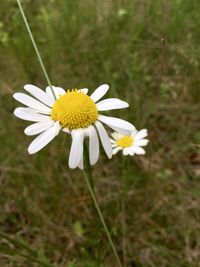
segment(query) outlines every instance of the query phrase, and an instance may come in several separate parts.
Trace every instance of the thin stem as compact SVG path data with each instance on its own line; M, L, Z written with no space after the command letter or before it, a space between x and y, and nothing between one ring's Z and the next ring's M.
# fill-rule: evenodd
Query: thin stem
M93 191L94 191L94 185L92 172L92 168L90 164L89 153L87 144L84 142L84 152L85 150L84 157L85 161L86 169L88 176L89 181Z
M127 248L126 231L127 233L126 224L126 195L127 191L126 176L127 170L126 172L128 165L127 159L128 158L124 157L122 159L122 171L123 169L122 179L124 184L123 185L122 201L121 205L122 211L122 243L123 259L123 263L124 267L128 266L127 265Z
M53 95L56 100L56 96L52 87L52 85L46 69L45 67L41 56L36 43L31 30L27 19L22 6L20 0L16 0L18 4L20 11L26 27L29 34L29 36L33 45L34 48L40 64L43 72L48 84L50 87Z
M122 205L122 243L123 259L123 266L126 267L127 265L127 252L126 247L127 249L126 234L126 209L125 196L123 196Z
M122 267L122 264L120 260L117 252L113 242L107 226L103 217L103 215L98 204L96 197L91 185L89 175L84 171L83 170L83 175L88 187L89 191L91 195L91 197L94 203L94 205L96 209L102 224L106 234L111 247L117 262L119 267ZM91 168L89 164L88 168Z

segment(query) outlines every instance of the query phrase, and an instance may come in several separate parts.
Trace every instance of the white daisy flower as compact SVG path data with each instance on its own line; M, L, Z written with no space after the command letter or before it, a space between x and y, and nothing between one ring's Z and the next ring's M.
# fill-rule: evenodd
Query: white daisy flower
M115 132L111 134L113 138L111 140L113 151L112 150L113 155L114 155L122 149L123 155L128 155L132 156L135 154L139 155L143 155L145 154L145 150L142 147L147 145L149 141L148 139L144 139L148 134L146 129L143 129L139 131L135 130L133 130L130 136L124 135L118 132Z
M50 87L47 87L45 92L39 88L33 85L25 85L24 89L32 96L22 93L15 93L13 97L27 107L15 108L14 115L21 119L33 122L35 122L25 129L25 134L30 136L39 134L33 141L28 148L29 154L34 154L40 150L53 140L55 136L57 136L61 129L66 132L70 133L72 137L72 143L69 158L69 167L74 168L78 167L83 168L83 144L85 136L89 137L89 152L90 164L92 165L96 163L99 157L99 138L108 157L112 158L112 146L108 135L102 123L107 125L114 130L119 132L122 134L130 135L134 128L133 124L118 118L112 117L99 114L100 111L103 111L126 108L129 104L116 98L110 98L100 101L99 101L107 92L109 88L108 84L103 84L96 89L90 96L87 95L88 89L86 88L78 90L65 90L59 87L52 87L56 96L56 100Z

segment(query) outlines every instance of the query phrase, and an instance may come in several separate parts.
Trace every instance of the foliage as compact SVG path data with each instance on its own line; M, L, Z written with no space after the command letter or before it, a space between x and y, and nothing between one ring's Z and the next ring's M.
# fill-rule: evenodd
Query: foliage
M91 91L103 82L111 84L112 95L128 101L130 105L129 110L117 111L122 116L135 124L138 129L147 128L150 134L150 143L146 156L130 158L123 168L122 157L118 155L109 161L102 152L100 161L94 168L96 192L119 253L128 267L198 267L200 260L200 218L199 181L200 167L199 148L194 145L199 142L200 60L200 22L199 18L200 1L166 0L126 0L122 1L92 0L23 0L23 5L53 84L67 88L88 87ZM12 98L13 92L22 90L23 84L32 83L45 89L46 83L20 15L16 2L12 0L3 0L0 4L0 80L1 84L0 133L0 198L1 216L0 221L2 237L0 241L0 265L6 267L44 266L91 267L115 266L112 256L100 223L94 213L86 187L79 171L70 171L67 165L67 155L71 140L65 135L59 136L56 141L34 156L28 156L26 149L31 138L22 135L26 123L15 119L12 113L17 105ZM31 259L27 260L21 253L29 256L32 250ZM31 250L20 248L23 244ZM13 241L18 242L17 248Z

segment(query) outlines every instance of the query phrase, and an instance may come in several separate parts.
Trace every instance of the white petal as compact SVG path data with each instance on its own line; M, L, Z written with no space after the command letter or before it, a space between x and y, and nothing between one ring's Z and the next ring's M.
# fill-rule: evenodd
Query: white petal
M65 127L66 128L61 129L64 131L62 132L69 133L70 133L69 129Z
M84 93L85 94L89 93L88 92L88 89L86 88L81 88L83 89L79 89L78 92L80 91Z
M148 134L147 130L145 129L139 131L134 135L134 139L137 140L141 139L147 136Z
M118 146L118 144L112 144L112 148L114 148Z
M96 163L99 157L99 142L97 133L94 127L93 126L89 126L91 127L88 127L87 131L89 136L89 152L90 164L93 165Z
M129 150L131 149L127 148L124 148L123 151L123 155L127 156L128 154L129 156Z
M58 126L59 122L55 122L53 126L44 132L40 134L40 135L36 137L30 145L28 149L29 154L33 154L39 151L43 148L54 139L57 134Z
M135 146L146 146L148 144L149 140L145 139L137 139L139 140L135 140L134 143Z
M131 135L131 131L116 127L109 125L109 127L116 131L118 135L119 133L122 137L121 138L125 136L130 136ZM118 137L117 141L119 139Z
M50 117L50 113L52 112L48 111L44 111L42 112L36 109L30 107L26 107L27 110L31 112L37 113L38 115L38 113L44 115L48 115L48 117Z
M121 150L121 147L115 147L112 152L114 156L116 153L117 155L117 152Z
M33 85L28 84L24 86L24 89L40 101L50 107L52 107L55 101L56 100L54 100L45 92L39 88Z
M135 128L132 124L124 120L118 118L112 117L101 115L99 115L98 118L100 121L106 124L113 129L123 134L126 133L126 135L130 135L131 133Z
M52 112L47 111L49 112L43 112L45 111L42 112L36 109L34 109L30 107L22 107L25 109L27 110L25 111L36 114L48 115L48 117L50 117L50 113Z
M62 127L60 123L58 122L60 121L56 121L55 126L55 131L56 135L58 135Z
M109 136L108 135L105 129L102 124L101 124L98 120L95 124L97 128L102 144L105 151L109 159L110 158L112 157L112 147Z
M78 166L82 171L84 168L83 157L82 157Z
M134 155L134 151L133 147L130 147L129 150L129 155L132 156Z
M28 108L16 108L14 112L14 115L19 118L24 120L36 122L43 121L49 121L49 116L41 115L42 114L37 114L37 113L33 111Z
M109 85L105 84L104 84L100 86L91 94L93 95L89 96L92 98L94 102L96 102L106 94L109 88Z
M132 131L131 136L134 137L138 131L137 132L136 128Z
M78 129L76 130L72 130L72 142L69 159L69 167L73 169L77 167L79 165L80 161L83 156L83 147L84 135L84 131L82 129Z
M103 100L99 102L96 104L98 111L102 111L118 109L127 108L129 106L127 102L125 102L116 98L110 98Z
M48 107L37 100L23 93L15 93L13 96L16 100L25 105L32 108L40 111L43 112L50 114L51 112L51 108Z
M50 119L48 120L50 121L38 122L37 122L27 127L24 131L25 134L29 136L36 135L41 133L45 131L52 126L55 122Z
M133 149L134 153L140 155L144 155L145 154L145 150L143 148L137 146L133 147Z
M112 132L114 133L111 133L111 136L116 140L118 140L124 137L124 135L120 133L116 132Z
M63 88L59 87L52 86L54 92L56 96L56 98L57 100L60 96L65 94L66 92ZM46 89L46 93L54 100L55 100L55 98L52 92L52 90L50 86L49 85Z

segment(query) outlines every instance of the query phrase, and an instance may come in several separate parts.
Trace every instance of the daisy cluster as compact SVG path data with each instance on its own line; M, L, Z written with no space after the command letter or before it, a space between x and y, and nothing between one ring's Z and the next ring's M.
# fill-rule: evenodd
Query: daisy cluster
M106 154L110 158L120 150L122 150L124 155L144 154L146 152L141 147L147 144L148 140L144 139L147 135L147 129L137 132L134 126L130 123L121 119L100 114L101 112L111 110L127 108L129 104L116 98L109 98L101 100L110 88L107 84L100 85L89 97L87 88L67 90L67 91L60 87L51 86L47 87L45 91L33 85L24 85L25 93L16 93L12 96L24 106L15 109L14 114L21 119L32 122L24 131L26 135L31 136L38 135L31 143L28 148L29 154L33 154L39 151L48 144L62 131L71 135L72 141L69 158L69 167L73 169L77 167L83 169L83 146L85 137L89 139L89 154L90 164L94 165L97 161L99 157L99 140L100 140ZM104 125L108 126L115 131L112 135L113 139L109 137Z

